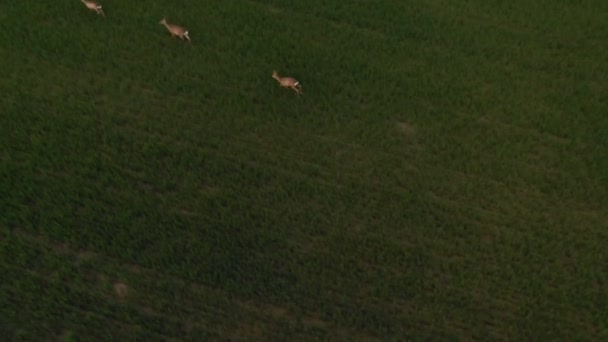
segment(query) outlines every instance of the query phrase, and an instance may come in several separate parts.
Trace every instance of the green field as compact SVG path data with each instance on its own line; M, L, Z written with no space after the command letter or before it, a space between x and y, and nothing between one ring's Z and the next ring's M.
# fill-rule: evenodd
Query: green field
M0 330L5 338L24 341L235 340L591 341L608 341L608 0L330 1L315 0L133 1L104 0L105 19L75 0L0 1ZM273 70L301 81L304 95L299 97L270 78ZM174 39L158 21L163 17L190 30L191 43Z

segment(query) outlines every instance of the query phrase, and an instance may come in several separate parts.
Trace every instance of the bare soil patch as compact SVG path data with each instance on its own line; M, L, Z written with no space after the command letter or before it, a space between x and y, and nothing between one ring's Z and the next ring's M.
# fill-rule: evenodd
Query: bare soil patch
M96 258L96 253L92 251L86 250L80 250L76 255L78 261L86 261L94 258L95 256Z
M399 131L403 133L405 136L410 138L414 137L415 133L416 133L415 129L411 124L404 122L397 122L396 124Z
M116 294L119 298L125 298L128 294L128 289L127 285L121 282L118 282L114 284L114 290Z
M268 9L271 14L276 15L283 13L283 9L273 6L268 6Z

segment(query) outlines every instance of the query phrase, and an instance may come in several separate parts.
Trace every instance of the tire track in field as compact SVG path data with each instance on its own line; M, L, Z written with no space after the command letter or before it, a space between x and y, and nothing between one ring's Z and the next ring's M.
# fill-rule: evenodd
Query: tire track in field
M413 171L419 168L405 162L409 159L401 157L400 159L398 154L386 152L381 150L366 148L361 145L346 143L342 145L352 148L352 154L356 154L355 149L360 152L364 152L391 158L396 161L400 161L403 165L411 165L407 167ZM263 146L253 147L257 142L256 139L238 138L232 137L228 143L220 138L214 140L216 144L228 145L241 148L244 151L253 151L257 152L261 151ZM303 152L298 152L294 149L276 147L275 145L274 149L281 156L291 155L289 157L296 157L291 159L292 164L298 163L301 165L307 163L312 166L316 166L317 170L322 169L319 165L305 161L307 153ZM518 130L525 130L525 133L531 133L540 138L548 137L555 142L562 143L566 143L563 139L552 135L549 133L543 133L533 129L523 128L518 128ZM535 169L535 165L524 162L517 162L523 167ZM124 128L132 132L143 132L141 128L126 127ZM185 147L199 147L191 143L190 145L184 144ZM145 131L146 136L151 136L151 131ZM328 141L328 137L320 137L319 140L324 140ZM339 139L332 139L337 143L339 143ZM155 135L160 138L162 137L160 133ZM348 176L341 172L341 177ZM357 173L350 174L356 177ZM372 177L370 177L366 180L369 182ZM207 137L207 143L211 140ZM434 163L428 162L429 166ZM328 148L335 147L336 144ZM417 161L419 166L421 161ZM405 148L409 148L406 144ZM379 184L372 184L376 186ZM284 170L287 169L283 166ZM481 121L484 122L483 118Z
M195 327L207 332L213 331L213 327L218 326L227 321L220 320L223 318L230 322L230 318L217 310L210 310L210 306L193 306L190 301L182 302L178 304L157 298L152 295L143 297L139 296L136 304L130 299L125 298L119 302L114 295L110 295L110 289L100 296L102 296L114 306L122 305L126 305L134 308L143 316L150 318L159 318L166 322L169 321L175 326L185 326L187 331ZM59 283L77 292L84 293L90 296L94 296L101 291L95 289L101 285L93 282L79 286L75 285L68 281L61 281L21 267L20 271L50 283L57 284ZM120 323L125 326L127 325L116 317L104 315L99 315L92 311L81 310L75 303L72 307L86 314L91 314L111 320ZM177 314L192 316L193 315L198 316L198 320L190 319L185 320L178 318ZM104 278L108 278L105 274L96 272L97 277ZM169 337L168 335L157 332L158 335ZM173 314L168 314L166 310L171 310ZM82 290L83 285L89 290ZM12 266L12 268L17 269L17 267Z
M90 289L84 290L82 286L75 285L67 281L59 281L50 275L45 275L31 269L9 265L1 266L6 270L20 273L19 278L28 277L38 282L45 284L45 287L51 287L59 285L68 289L75 294L84 295L90 298L98 297L100 295L95 291ZM76 303L62 304L68 306L71 311L80 315L88 322L93 318L100 322L109 323L110 326L116 326L126 330L141 328L139 324L135 322L130 323L110 314L101 314L92 309L83 309L82 306ZM173 335L168 335L158 331L145 330L147 335L152 335L158 338L165 339L170 339ZM109 302L111 306L117 306L122 305L109 295L105 295L104 299ZM19 292L23 292L22 288L8 288L8 293L16 297ZM67 327L54 327L57 329L62 328L65 330L72 330ZM142 312L151 313L143 307Z
M278 157L270 156L266 156L255 161L247 161L251 167L262 167L279 173L301 179L316 182L320 185L342 189L345 183L325 181L327 179L336 178L335 174L333 175L327 172L323 173L324 166L306 161L307 154L303 152L298 152L294 149L275 147ZM378 191L378 187L382 186L386 187L384 182L373 182L374 177L362 178L355 172L350 173L341 172L339 179L341 180L350 178L350 183L356 183L360 182L364 179L369 191ZM261 144L257 143L259 147L254 147L256 142L255 139L239 138L241 139L231 139L227 145L239 148L242 154L245 151L259 152L262 148ZM349 143L342 144L353 150L353 154L360 152L372 153L394 158L397 160L408 160L405 158L396 158L396 154L364 148L360 145ZM225 156L213 149L202 149L208 154L213 152L217 158L228 160L235 162L243 162L240 158L229 158ZM306 167L296 169L287 167L289 161L292 165L305 165ZM134 132L144 132L143 130L139 130L128 127L129 131ZM193 144L183 144L189 148L200 148ZM219 138L215 140L216 144L226 143ZM411 166L410 171L418 170L416 166ZM144 131L146 136L151 136L150 131ZM395 193L401 193L400 188L395 188ZM303 169L315 170L310 172L302 172ZM155 137L162 138L162 134L156 134ZM327 140L327 137L322 137L318 140ZM318 174L318 176L311 176L310 173ZM200 103L197 101L192 101L191 104ZM334 139L335 142L339 142L339 139ZM133 109L137 106L133 104ZM176 96L178 98L182 99L182 97Z
M77 250L63 243L52 241L44 237L19 229L13 229L12 235L40 248L46 249L50 253L71 259L73 265L81 272L92 273L77 285L66 279L58 279L51 274L40 273L41 269L18 266L8 266L52 283L60 283L76 291L91 296L104 298L112 305L126 305L133 308L144 317L155 317L171 321L175 326L188 327L197 327L206 332L212 326L229 323L233 325L231 329L249 330L250 325L263 324L262 332L279 331L284 327L282 321L296 323L295 333L309 334L315 331L324 335L340 334L344 336L355 336L366 335L361 331L354 331L323 320L319 314L311 312L296 314L288 308L266 303L235 298L225 291L208 287L200 283L165 274L137 265L123 263L118 260L89 251ZM99 281L106 282L111 278L124 278L119 281L113 281L114 285L121 283L128 287L128 294L122 297L112 293L114 288L105 286ZM179 297L173 295L171 299L166 299L169 290L180 291ZM235 307L239 309L235 322L233 314L224 311ZM94 264L95 270L87 269L86 264ZM218 308L220 302L226 309ZM195 300L203 298L205 302Z
M165 108L166 111L172 111L170 107L166 104L172 102L165 99L174 99L181 103L188 104L194 108L200 105L202 100L193 100L187 97L176 95L164 95L144 85L126 79L122 84L128 88L138 89L136 92L160 95L152 97L151 103L158 108ZM373 153L373 155L378 155L395 159L399 159L397 155L379 150L366 149L361 145L352 144L350 148L355 148L360 152ZM295 157L294 160L301 164L305 163L307 153L303 152L299 154L288 148L274 148L283 155L289 154ZM136 102L113 104L113 108L120 109L126 112L133 113L137 113L141 106ZM236 146L242 147L246 145L253 145L253 139L240 139L232 137L229 144ZM62 75L66 73L66 70L72 73L82 76L82 72L69 67L55 66L48 70L61 70ZM108 83L115 80L111 77L107 76L100 76L96 74L90 76L95 78L96 82L103 80ZM137 127L136 130L145 131L145 136L151 136L150 127ZM76 103L80 103L84 105L92 105L87 101L82 100L78 101L71 97L70 101ZM226 144L224 140L217 139L216 142ZM159 113L158 118L166 118L165 114L161 115ZM79 89L86 89L86 87L75 87ZM156 136L160 138L162 136L159 132ZM172 116L171 121L178 119ZM55 94L57 100L60 94ZM410 164L410 169L415 167ZM251 147L250 151L256 150ZM134 130L132 126L129 130ZM147 104L150 104L147 99ZM237 142L241 145L236 144Z
M385 179L379 181L373 177L363 178L356 173L340 173L339 181L333 182L328 181L324 179L336 179L336 174L320 171L324 168L314 163L309 164L315 167L313 172L319 176L313 176L303 170L307 168L294 169L283 166L273 158L258 158L254 161L242 159L237 155L228 156L221 152L211 148L198 147L207 155L212 155L216 158L237 163L243 163L252 167L266 169L274 173L282 174L291 178L312 181L320 185L338 190L343 190L347 187L355 186L358 190L373 193L389 193L395 195L403 195L403 189L395 186L386 186ZM534 195L532 200L547 201L553 197L522 185L512 185L500 180L477 173L464 173L458 170L452 170L447 173L452 175L449 179L464 178L466 183L482 179L491 192L504 193L513 198L515 193L525 193L527 197ZM510 216L508 212L500 212L497 207L494 211L471 205L469 208L487 213L495 213L503 218ZM252 147L252 143L245 143L239 146L245 150L252 150L256 151L259 149ZM298 157L289 156L283 160L282 165L286 165L288 161L300 161ZM463 206L462 199L453 199L459 208ZM290 150L285 149L281 156L285 156ZM428 193L437 197L430 188ZM416 172L420 169L426 169L418 165ZM522 166L533 166L523 162Z
M3 274L10 274L21 281L25 278L30 278L38 282L46 284L45 291L60 286L63 292L67 289L76 295L86 295L89 301L102 298L109 303L107 308L98 307L103 313L103 309L116 308L121 304L116 298L109 293L104 293L95 289L97 284L86 284L94 286L84 287L80 284L75 284L74 282L58 280L56 272L50 272L30 267L25 267L18 265L9 265L7 264L2 266L6 272ZM83 318L89 319L91 316L99 318L99 321L110 321L122 327L136 327L137 323L132 323L122 320L116 315L109 314L107 310L103 314L92 310L84 309L81 304L73 303L62 303L63 306L69 306L72 311L82 314ZM7 290L13 296L19 297L19 293L24 291L22 288L7 287ZM170 336L157 331L149 331L147 332L159 336L169 337ZM10 273L19 272L18 276Z
M516 132L516 133L528 136L532 136L540 139L545 140L549 143L554 145L558 145L563 148L571 143L571 139L560 137L548 132L543 132L535 128L512 124L503 122L496 119L492 119L485 116L479 118L478 122L485 126L498 127L504 130Z
M261 167L284 175L315 182L323 186L332 187L339 189L343 189L346 183L343 179L350 179L349 182L353 184L365 180L368 190L379 192L378 187L384 186L383 192L387 191L385 182L372 181L375 177L362 178L355 172L348 173L340 172L340 182L336 182L326 181L325 179L337 178L335 174L331 174L322 170L326 169L320 164L305 161L307 154L304 152L299 152L295 149L275 147L278 156L270 155L256 155L256 157L264 156L261 158L256 158L256 161L249 160L245 162L252 167ZM249 138L232 139L226 144L224 140L219 138L214 140L216 145L222 144L231 146L238 149L241 154L252 154L246 152L260 152L263 148L262 144L255 139ZM207 155L214 154L216 158L232 161L236 163L244 161L240 158L236 157L228 157L215 149L198 146L194 144L181 144L188 148L194 148L205 152ZM351 153L363 152L372 153L377 151L356 144L348 143L341 144L354 151ZM130 126L125 129L132 133L136 133L148 136L155 136L159 139L163 138L161 134L152 134L148 131L144 131ZM394 158L397 160L406 160L406 158L398 158L395 154L379 151L378 154ZM290 163L293 165L304 165L307 167L301 168L287 167ZM319 140L332 141L332 138L320 137ZM341 141L338 139L333 139L334 145ZM416 170L416 166L412 166L410 172ZM400 192L399 188L394 188L396 194ZM313 170L309 172L301 171L306 169ZM522 165L530 167L526 162ZM318 174L312 177L311 173ZM178 140L176 144L180 144ZM478 175L474 177L482 177Z
M166 104L173 102L166 99L173 99L181 103L185 103L189 105L193 108L200 106L203 100L194 100L187 96L173 95L166 95L156 90L152 90L151 88L126 79L123 83L125 87L130 88L137 89L136 92L152 94L151 100L146 100L147 105L151 102L157 108L165 108L166 111L172 112L172 108ZM378 149L365 148L362 144L347 143L342 146L347 146L352 149L370 154L398 159L398 155ZM130 113L138 113L142 106L136 101L130 101L129 104L123 103L112 104L114 108ZM290 153L294 157L293 160L303 163L308 154L304 152L297 154L294 149L273 147L282 154ZM236 138L232 137L228 144L241 147L245 145L252 145L256 142L254 139ZM148 137L153 135L150 129L154 127L132 126L127 127L119 127L131 131L139 131L143 133ZM104 79L108 82L115 80L111 77L107 76L99 76L96 74L90 76L95 78L96 82ZM90 101L78 100L74 98L70 98L70 103L79 103L83 105L91 105ZM55 66L50 70L55 70L60 69L62 74L66 73L66 67ZM163 118L169 120L163 110L159 110L158 118ZM223 145L227 144L225 140L218 138L215 142ZM82 72L67 68L71 72L82 76ZM329 141L328 138L317 135L317 139ZM169 121L174 121L180 117L172 116ZM164 137L159 133L154 135L159 138ZM335 143L339 143L339 139L333 139ZM79 89L87 89L83 87L75 87ZM407 149L411 145L402 146ZM53 96L48 99L53 100ZM239 146L235 142L241 143ZM54 98L59 100L59 97Z
M321 164L307 160L310 155L310 152L301 152L295 148L273 146L272 154L264 152L264 145L254 138L234 138L227 141L222 138L212 138L208 135L205 139L205 145L222 146L222 149L190 143L184 143L177 140L169 145L180 146L184 149L191 149L201 152L200 155L212 155L216 158L237 163L246 163L252 166L261 166L278 173L286 175L292 175L297 178L310 180L322 185L337 188L342 188L344 183L353 184L363 181L369 189L387 188L386 183L386 178L382 179L373 176L363 177L356 171L349 171L358 168L341 162L330 166L326 164ZM390 153L357 147L357 150L347 152L354 155L368 153L372 155L382 155L397 163L407 166L408 172L416 172L420 169L419 165L406 164L407 158ZM162 142L163 136L159 133L152 133L141 129L130 127L120 127L125 132L129 132L129 136L138 136L155 137ZM327 158L325 163L336 163L333 158ZM342 165L342 170L336 172L330 171ZM325 145L327 149L334 149L337 147ZM339 181L333 182L326 179L338 179ZM248 157L242 159L239 154ZM400 189L396 187L393 191ZM364 161L369 164L371 161Z
M325 186L332 186L331 183L323 179L330 179L336 176L329 173L323 173L324 166L306 161L306 152L298 152L294 149L274 147L277 152L278 158L268 157L259 159L266 159L264 166L268 169L279 172L285 175L296 175L301 179L307 178ZM383 156L392 158L397 161L401 161L401 165L410 165L405 162L407 158L400 158L395 154L377 150L367 149L358 144L347 143L343 145L351 149L350 153L357 154L357 152L374 153ZM254 147L256 142L255 139L239 138L233 139L227 144L238 148L242 151L259 152L262 148L261 144L257 143L259 147ZM340 172L340 180L350 177L351 183L360 182L364 179L369 188L376 188L379 186L385 186L385 182L374 182L375 177L361 178L357 172L348 173ZM519 131L523 129L525 134L532 134L541 138L546 137L543 133L536 130L509 125L505 129L516 129ZM308 167L300 168L296 171L285 166L289 164L287 161L295 165L305 165ZM552 141L559 143L567 143L561 138L552 136L548 134ZM298 171L307 168L313 172L320 175L315 177L306 172ZM528 163L522 162L520 167L524 167L536 169L536 167ZM254 162L250 161L251 166L261 165L265 162L258 160ZM414 166L408 166L410 172L416 171L420 165L420 161L418 161L418 167ZM138 129L129 126L128 130L132 132L136 131L143 132L143 128ZM190 148L199 147L194 144L185 144L183 145ZM221 156L221 153L216 153L216 157L228 160L226 157ZM226 142L216 138L216 144L224 143ZM150 137L150 131L145 131L145 136ZM482 118L481 123L489 123L486 119ZM214 151L211 149L206 149L207 153ZM157 138L162 138L162 135L156 134ZM327 140L327 138L317 138L321 140ZM192 101L193 105L199 101ZM278 160L282 161L281 167ZM507 124L501 124L502 128ZM232 161L240 161L233 158ZM333 141L339 142L338 138ZM183 99L182 97L176 96L178 98Z
M280 8L262 1L250 0L245 1L253 6L260 8L273 15L278 15L286 12L294 14L304 17L311 21L321 21L336 29L342 31L347 28L365 35L371 39L376 40L380 39L384 40L387 38L388 34L379 30L355 25L349 22L342 20L338 20L334 18L330 18L319 13L312 14L307 12L303 12L284 7L280 7Z

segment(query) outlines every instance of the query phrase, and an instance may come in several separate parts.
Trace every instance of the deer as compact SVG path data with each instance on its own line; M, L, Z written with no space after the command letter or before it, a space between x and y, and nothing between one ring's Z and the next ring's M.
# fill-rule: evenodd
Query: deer
M187 41L191 41L187 30L184 28L174 24L169 24L164 17L159 23L165 26L170 33L171 33L172 37L178 37L183 40L186 39Z
M295 78L289 77L279 77L277 72L276 70L272 72L272 77L277 80L280 86L282 87L289 88L293 89L296 93L298 95L302 95L302 87L300 83Z
M96 13L105 17L105 13L103 12L102 7L98 2L91 0L81 0L81 1L87 8L96 12Z

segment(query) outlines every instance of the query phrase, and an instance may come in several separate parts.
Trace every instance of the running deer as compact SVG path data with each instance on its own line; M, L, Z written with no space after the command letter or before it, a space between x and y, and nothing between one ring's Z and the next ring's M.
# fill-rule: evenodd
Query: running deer
M102 9L102 7L98 2L91 0L81 0L82 3L89 9L94 11L98 14L104 16L105 16L105 14Z
M290 77L279 77L277 71L273 71L272 77L277 80L280 86L293 89L296 93L298 95L302 95L302 87L300 83L294 78Z
M170 33L171 33L172 37L178 37L183 40L184 39L190 41L189 35L187 30L184 28L174 24L169 24L164 17L159 23L165 26Z

